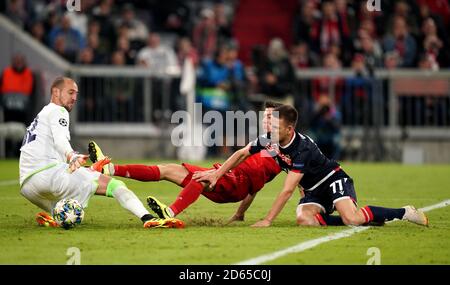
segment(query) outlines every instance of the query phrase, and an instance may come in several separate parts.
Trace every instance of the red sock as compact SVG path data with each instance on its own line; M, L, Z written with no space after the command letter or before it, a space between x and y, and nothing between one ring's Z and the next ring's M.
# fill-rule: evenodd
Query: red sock
M135 165L114 165L114 175L123 177L130 178L141 181L160 181L160 171L158 166Z
M185 209L190 205L196 201L202 192L203 188L202 184L193 180L191 180L191 182L181 191L176 200L170 207L174 214L176 215L183 211Z

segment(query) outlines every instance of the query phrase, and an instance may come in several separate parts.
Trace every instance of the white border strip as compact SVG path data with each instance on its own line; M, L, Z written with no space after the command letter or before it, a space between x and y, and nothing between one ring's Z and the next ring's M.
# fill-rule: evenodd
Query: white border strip
M348 237L371 228L372 227L366 226L368 227L353 227L350 229L335 233L330 235L315 239L300 243L294 246L285 249L261 256L243 261L235 264L236 265L257 265L268 262L289 254L301 252L327 242L339 239ZM450 199L448 199L436 204L419 209L425 212L440 208L446 207L450 205Z

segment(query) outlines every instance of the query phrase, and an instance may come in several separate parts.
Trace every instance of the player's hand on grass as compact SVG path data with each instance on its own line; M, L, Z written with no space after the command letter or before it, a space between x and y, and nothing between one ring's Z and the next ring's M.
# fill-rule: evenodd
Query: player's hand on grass
M203 182L207 184L209 184L209 189L213 189L214 188L216 184L218 179L216 170L208 170L206 171L198 171L194 173L193 178L195 181L199 182Z
M271 222L265 219L263 220L261 220L252 225L251 227L269 227L271 224Z
M227 225L232 223L236 221L244 221L244 214L239 214L237 213L233 215L226 224L227 224Z
M88 161L86 160L90 157L87 155L81 154L77 152L71 152L67 157L68 162L69 166L69 173L72 173L82 166Z

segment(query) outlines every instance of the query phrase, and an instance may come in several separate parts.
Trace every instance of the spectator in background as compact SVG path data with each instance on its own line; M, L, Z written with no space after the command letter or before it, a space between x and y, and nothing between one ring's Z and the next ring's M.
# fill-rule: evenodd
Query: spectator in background
M91 22L97 22L99 27L98 35L102 42L108 52L112 52L112 47L114 44L114 40L116 37L116 32L114 24L111 15L113 14L112 3L114 1L108 0L102 0L97 7L96 6L93 10Z
M292 45L290 58L291 60L291 64L296 68L301 69L320 66L319 65L319 61L320 63L318 56L314 52L310 50L306 42L301 42L297 44L293 46Z
M108 53L103 46L103 48L100 45L100 40L98 34L94 33L90 33L88 36L88 48L92 49L93 55L93 64L106 64L107 62L107 55Z
M236 40L231 40L226 47L228 56L227 64L229 69L230 86L230 90L233 97L232 99L232 103L235 108L239 110L247 111L251 109L246 97L245 90L246 77L243 63L238 59L239 46Z
M385 32L385 24L386 26L385 20L383 16L383 12L371 11L367 10L367 1L359 1L359 9L357 19L360 24L360 28L367 30L371 37L378 40Z
M386 52L384 58L384 67L389 70L397 69L400 63L400 59L399 55L397 51L393 51L389 52Z
M439 16L443 21L445 26L449 27L450 23L450 3L446 0L419 0L417 1L420 7L427 7L430 12L434 14Z
M72 28L71 25L70 19L67 15L63 15L60 21L60 26L53 29L50 33L49 38L50 45L54 50L58 49L58 53L63 52L64 57L69 59L70 58L73 63L76 56L81 49L85 48L86 44L85 38L81 34L78 30ZM62 52L62 44L58 42L58 48L57 45L57 39L64 41L64 49Z
M5 68L1 74L0 85L1 105L3 109L4 119L5 122L19 122L24 124L24 128L30 123L31 119L29 115L32 107L31 97L33 92L34 84L34 77L30 68L27 67L26 60L24 56L20 54L15 54L12 59L11 66ZM19 141L17 145L16 141L6 140L6 152L7 157L18 157L19 153L20 143Z
M332 102L336 102L338 105L342 96L344 83L343 79L338 77L320 76L312 80L312 95L315 102L319 100L320 96L325 95L325 94L330 97ZM322 66L326 69L330 71L336 71L341 69L341 63L336 55L331 53L324 56Z
M33 38L39 42L45 45L47 44L45 32L45 29L43 23L39 21L37 21L31 24L31 26L30 31Z
M420 50L420 54L426 54L434 63L433 65L435 70L439 68L439 66L448 66L448 52L446 48L445 49L446 45L443 40L439 37L436 24L433 18L429 17L423 21L421 30L422 32L419 42L421 43Z
M87 47L80 52L78 58L77 63L86 65L90 65L93 64L94 60L94 56L93 52L91 48Z
M339 112L332 103L328 95L321 95L315 106L315 111L312 117L310 131L311 135L319 148L327 158L337 160L340 158L340 140L341 136L340 132L341 122L341 116Z
M425 2L426 1L419 1L422 2L419 7L419 12L420 18L419 18L421 25L419 25L423 28L424 23L428 18L432 18L436 27L439 36L444 42L445 46L449 46L449 41L448 30L449 26L445 24L445 22L441 16L432 12L429 7Z
M294 21L294 40L297 42L306 42L310 47L313 46L313 40L311 34L312 27L316 20L318 16L318 12L313 1L303 1L300 7L301 11Z
M225 119L225 112L231 109L232 99L233 101L232 86L232 81L230 72L228 48L225 46L221 46L215 54L214 59L204 59L201 64L197 81L197 102L202 103L203 113L212 110L221 112ZM221 148L215 145L208 148L208 156L216 156L220 154L220 152L226 152L227 148ZM216 133L215 136L216 140L225 140L225 136L222 136L222 133ZM222 130L226 133L227 128L226 120L223 120ZM212 137L212 134L208 134L208 137Z
M332 46L344 46L343 53L341 58L347 61L352 48L349 43L350 31L347 23L342 20L338 15L334 1L326 0L321 3L322 7L322 19L316 20L312 27L311 34L313 42L313 50L320 50L321 54L326 54L330 52Z
M210 9L203 9L201 12L201 20L195 26L193 30L193 43L201 58L213 58L215 51L216 51L218 39L217 28L214 11Z
M335 0L336 11L342 26L343 33L348 36L351 35L352 31L356 30L357 23L356 22L356 14L352 6L350 5L349 4L347 0Z
M65 37L63 35L59 35L54 41L53 48L56 53L65 59L72 63L76 61L77 54L74 52L67 52L66 43Z
M167 46L161 45L160 38L159 34L155 33L151 33L148 38L147 46L138 52L137 61L138 65L147 67L155 71L166 72L170 72L178 68L179 68L177 60L175 53L173 49Z
M263 65L260 69L256 71L258 78L258 83L259 91L267 97L267 100L270 100L292 105L294 104L295 82L295 75L293 67L291 64L288 54L281 39L275 38L270 41L267 56L267 63Z
M28 113L30 106L30 102L34 84L34 78L31 69L27 66L25 57L21 54L17 54L12 57L11 66L5 68L2 73L1 78L0 85L2 104L4 111L4 119L6 122L11 121L21 122L25 124L29 123Z
M387 24L386 22L387 27L392 27L393 25L393 21L398 17L405 19L407 25L410 33L414 34L418 34L419 33L419 29L417 25L418 21L412 10L410 5L404 0L399 0L395 2L394 7L394 12L391 17L390 22L389 20Z
M215 53L214 59L209 59L207 58L202 61L199 72L198 81L198 98L203 104L205 109L225 111L230 109L232 99L230 79L229 59L228 50L224 45Z
M137 52L134 50L130 49L130 44L127 37L122 36L118 38L116 46L116 50L122 52L125 58L125 61L126 65L134 65L136 61Z
M384 38L383 45L384 51L387 52L395 51L399 54L400 60L399 67L413 67L415 63L416 58L417 48L416 42L413 36L409 33L406 21L402 16L396 16L393 21L392 33Z
M135 115L133 111L135 107L134 105L135 79L131 78L118 77L110 82L109 86L106 88L111 88L107 92L113 99L111 109L112 117L113 121L120 121L124 122L135 121L134 118ZM122 51L117 50L112 53L111 59L111 64L114 66L124 66L126 63L126 57Z
M229 16L226 12L226 7L224 3L223 2L219 2L214 4L213 10L215 18L217 30L218 38L218 44L220 45L224 44L230 40L231 40L232 36L231 25L231 20Z
M125 4L122 9L121 18L117 22L116 27L121 27L123 26L127 28L128 32L127 31L128 40L131 42L145 42L149 35L148 29L144 23L136 17L133 5L131 4Z
M344 122L349 125L364 125L368 124L372 117L371 112L371 108L369 108L371 92L371 83L370 75L373 70L371 66L368 66L365 56L362 54L355 54L351 66L354 73L354 76L346 78L344 92L340 104Z
M193 46L191 40L187 37L183 37L178 40L177 47L177 56L179 65L181 66L184 64L184 60L187 58L191 59L195 67L199 64L199 56L196 50Z
M24 6L24 1L22 0L11 0L7 3L5 15L14 23L18 26L23 29L25 26L27 18L27 14L25 9Z
M362 54L367 65L371 68L379 68L383 67L383 52L381 47L378 42L373 39L370 34L363 30L359 34L359 45L356 49Z

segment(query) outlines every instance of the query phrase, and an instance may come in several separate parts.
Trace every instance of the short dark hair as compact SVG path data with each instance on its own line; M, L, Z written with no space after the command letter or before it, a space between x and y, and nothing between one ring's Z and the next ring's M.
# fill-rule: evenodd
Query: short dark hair
M267 100L266 102L265 100L264 107L267 108L276 108L282 106L283 104L281 103L269 100Z
M289 105L284 105L277 107L272 111L277 112L278 112L278 115L279 119L283 119L286 123L295 127L297 123L298 118L298 114L297 110L293 107Z

